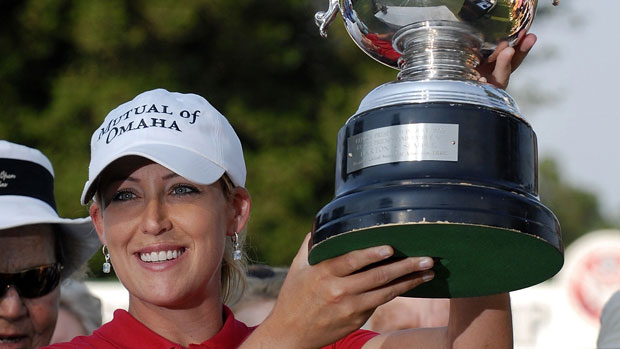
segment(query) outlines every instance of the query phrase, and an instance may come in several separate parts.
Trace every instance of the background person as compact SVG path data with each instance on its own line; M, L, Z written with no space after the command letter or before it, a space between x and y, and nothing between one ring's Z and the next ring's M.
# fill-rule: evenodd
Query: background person
M276 302L279 293L288 271L288 268L278 267L273 267L265 265L252 265L248 267L245 289L239 300L231 304L230 308L235 315L235 318L249 326L257 326L268 316Z
M61 280L65 280L84 265L89 258L100 246L89 219L61 219L56 212L53 187L54 175L52 166L48 159L39 151L28 147L0 140L0 348L31 348L48 345L56 323L60 290L58 286Z
M83 282L69 279L61 284L61 289L57 323L50 343L66 342L77 336L88 335L102 325L102 311L100 299L92 294Z
M597 348L604 349L620 348L620 290L615 292L605 304L601 315L600 328L597 343Z

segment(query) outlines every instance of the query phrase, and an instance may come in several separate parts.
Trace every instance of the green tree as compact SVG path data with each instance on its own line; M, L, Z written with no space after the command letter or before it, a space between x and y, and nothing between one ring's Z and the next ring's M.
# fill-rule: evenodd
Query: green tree
M565 178L563 178L559 167L555 161L551 159L545 159L539 163L539 176L540 197L542 202L551 210L552 210L560 222L564 244L567 246L581 236L591 231L611 227L611 223L605 218L601 212L599 202L595 194L586 190L576 187L566 182Z
M231 121L243 142L248 168L248 186L253 198L253 212L249 227L250 253L255 260L276 265L289 263L312 224L314 214L332 198L337 130L355 110L363 95L379 83L394 79L396 72L373 63L347 38L342 23L335 23L329 40L321 39L313 19L314 11L326 7L327 3L292 0L231 1L223 0L192 0L179 3L166 0L95 0L91 1L47 0L7 0L0 3L0 95L3 112L0 116L0 138L39 148L51 158L56 170L56 193L60 215L71 217L87 215L87 209L79 204L79 196L87 176L90 136L109 110L145 90L160 87L182 92L194 92L204 96ZM95 272L100 269L101 258L98 254L91 263Z

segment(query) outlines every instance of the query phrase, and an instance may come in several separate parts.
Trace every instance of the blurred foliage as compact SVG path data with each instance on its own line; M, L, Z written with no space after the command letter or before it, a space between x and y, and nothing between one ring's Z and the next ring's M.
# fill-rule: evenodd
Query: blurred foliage
M539 193L541 200L548 208L554 212L560 223L565 247L581 236L589 232L600 229L610 228L614 225L602 215L598 199L594 193L570 184L563 178L561 170L557 163L551 159L544 159L539 164Z
M0 116L0 138L28 145L42 150L54 164L56 175L56 195L60 214L69 217L86 216L87 208L79 205L79 197L87 175L90 136L110 110L145 90L160 87L179 92L193 92L204 96L229 119L241 138L248 168L247 186L253 197L253 210L249 228L250 256L255 260L277 265L288 264L311 226L315 213L332 198L336 134L344 122L356 109L361 98L376 85L394 79L396 72L372 62L348 39L341 20L333 24L329 39L320 38L313 14L327 6L326 1L278 0L192 0L181 3L164 0L137 1L118 0L66 1L58 0L5 0L0 3L0 101L4 111ZM90 264L97 274L101 267L102 258L98 253Z
M188 0L181 3L167 0L103 0L81 1L59 0L3 0L0 4L0 100L3 111L0 115L0 138L38 148L48 155L56 170L56 195L60 215L68 217L87 216L87 208L79 205L79 197L87 175L90 136L110 110L141 92L158 87L203 95L228 118L239 134L244 148L248 170L247 186L253 197L253 211L248 231L251 257L257 261L277 265L288 264L293 258L317 211L332 198L337 131L356 109L363 96L381 83L395 79L396 71L379 65L364 55L349 38L340 18L333 24L328 39L321 38L313 21L314 13L327 7L327 1L319 0ZM596 198L564 183L556 170L545 163L541 168L544 174L541 195L562 221L568 241L601 221ZM98 253L91 261L92 270L100 276L102 256Z

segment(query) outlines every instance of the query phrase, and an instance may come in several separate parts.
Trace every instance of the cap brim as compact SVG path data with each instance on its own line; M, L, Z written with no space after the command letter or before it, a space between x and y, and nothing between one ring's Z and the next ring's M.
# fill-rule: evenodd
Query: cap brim
M74 219L63 218L59 217L54 209L42 201L29 197L8 195L0 197L0 209L3 213L0 222L0 230L13 228L26 225L41 224L54 224L59 228L58 231L62 234L61 241L65 259L64 264L63 279L66 279L88 261L101 245L90 218L90 217Z
M100 175L110 164L119 159L126 156L140 156L153 161L167 168L173 172L193 182L200 184L212 184L224 174L225 170L220 166L198 153L189 149L168 144L157 144L149 143L134 145L114 154L114 155L104 161L100 162L99 168L93 169L88 182L86 182L81 199L82 204L85 205L91 200L95 193L98 180Z
M65 258L65 268L63 271L63 279L70 277L73 273L79 269L101 248L101 244L90 218L75 219L70 223L57 223L60 233L63 234L61 239Z

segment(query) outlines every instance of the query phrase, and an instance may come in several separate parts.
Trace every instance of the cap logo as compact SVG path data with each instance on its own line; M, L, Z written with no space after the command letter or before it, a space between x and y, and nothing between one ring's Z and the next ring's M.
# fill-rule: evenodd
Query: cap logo
M1 170L3 171L0 171L0 188L4 188L8 187L9 182L5 182L8 180L17 178L16 177L16 175L7 173L5 170Z
M106 144L110 144L115 138L127 132L154 127L159 128L167 129L178 132L183 132L175 119L175 114L180 120L185 120L188 125L194 125L201 112L200 110L189 110L171 111L167 105L145 104L140 106L132 108L120 115L109 120L99 131L97 141L105 139Z
M43 201L56 210L53 187L53 175L43 166L34 162L24 160L8 158L0 158L0 166L3 170L0 171L0 196L7 195L32 197Z

